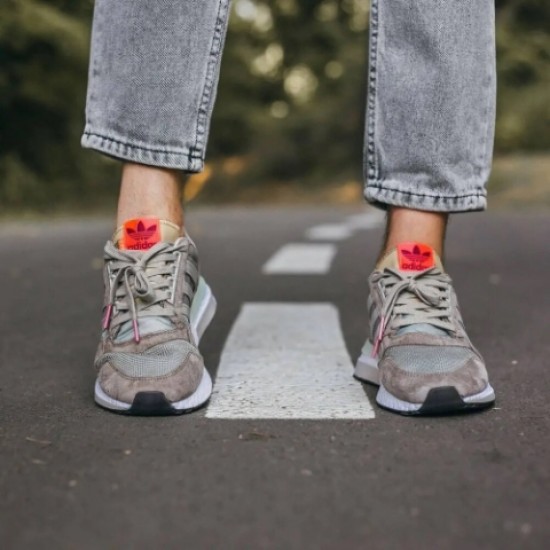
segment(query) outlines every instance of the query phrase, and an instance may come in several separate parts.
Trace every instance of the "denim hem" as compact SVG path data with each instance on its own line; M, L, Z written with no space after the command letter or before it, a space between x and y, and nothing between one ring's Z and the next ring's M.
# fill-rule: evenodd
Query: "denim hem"
M382 182L370 183L365 187L364 196L367 201L377 207L385 209L389 206L397 206L414 209L429 211L454 213L472 211L481 211L486 209L487 205L487 194L485 190L474 190L463 194L455 195L442 195L435 193L425 193L398 189L390 187Z
M171 150L164 147L160 147L156 148L143 145L137 145L121 140L86 131L85 131L82 137L81 143L83 147L93 149L102 153L119 159L147 165L156 166L166 168L179 169L191 173L196 173L202 171L204 164L204 160L202 152L197 149L191 149Z

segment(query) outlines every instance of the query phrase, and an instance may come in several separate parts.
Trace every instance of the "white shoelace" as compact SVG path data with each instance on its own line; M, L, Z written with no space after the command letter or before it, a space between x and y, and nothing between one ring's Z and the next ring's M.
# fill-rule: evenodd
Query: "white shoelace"
M374 278L375 283L382 282L385 300L379 323L373 351L373 356L377 354L381 342L388 329L397 331L409 326L419 324L429 325L447 332L453 332L454 328L451 319L451 278L435 267L412 275L405 275L398 271L387 267Z
M172 303L172 290L174 278L174 266L177 252L185 252L188 246L184 241L180 241L175 244L169 243L159 243L144 253L138 254L116 248L112 243L108 242L105 248L105 260L109 262L110 272L114 277L111 283L110 294L103 321L103 328L107 329L111 326L118 326L131 320L133 326L135 342L140 342L140 335L138 323L138 317L172 317L175 313L175 308Z

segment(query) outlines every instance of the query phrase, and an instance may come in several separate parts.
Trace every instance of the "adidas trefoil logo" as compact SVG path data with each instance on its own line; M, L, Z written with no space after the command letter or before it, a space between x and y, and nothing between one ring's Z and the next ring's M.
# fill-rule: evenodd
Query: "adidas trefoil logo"
M125 248L135 250L147 250L157 243L160 238L158 230L158 223L150 223L154 220L139 220L133 228L129 226L131 222L126 223L124 228L125 232L124 245Z
M405 270L420 271L434 266L432 250L427 247L421 247L425 249L423 251L418 245L414 245L411 251L403 247L400 251L402 256L400 264L400 269Z
M128 236L134 240L140 241L147 240L152 237L155 233L157 229L157 225L152 225L146 228L142 221L137 223L137 228L135 229L128 227L126 229Z

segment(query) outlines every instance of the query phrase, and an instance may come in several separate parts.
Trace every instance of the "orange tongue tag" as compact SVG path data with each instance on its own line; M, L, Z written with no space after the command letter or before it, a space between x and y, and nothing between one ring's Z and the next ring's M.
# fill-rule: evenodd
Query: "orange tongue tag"
M161 237L159 219L155 218L139 218L126 221L123 225L122 237L119 243L120 249L141 250L147 250L157 243L161 241Z
M435 261L433 249L430 246L414 242L412 243L402 243L397 246L399 269L403 271L421 271L435 267Z

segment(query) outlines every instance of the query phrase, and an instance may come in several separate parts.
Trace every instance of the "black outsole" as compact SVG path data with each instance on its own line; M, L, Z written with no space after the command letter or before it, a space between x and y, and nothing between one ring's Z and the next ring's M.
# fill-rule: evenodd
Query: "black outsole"
M445 416L458 415L479 412L490 408L494 406L496 400L480 403L468 403L463 400L454 386L442 386L444 387L433 388L429 391L426 399L418 411L401 411L387 407L377 402L375 403L382 409L404 416ZM379 384L358 377L354 375L355 379L370 386L379 387Z
M122 410L112 409L96 403L99 406L103 409L113 413L125 416L146 416L150 417L159 416L180 416L194 412L206 406L209 400L195 407L184 409L178 409L174 408L163 392L152 391L148 392L138 392L134 398L132 405L128 410Z
M163 392L155 391L147 391L145 392L138 392L135 396L132 405L128 411L128 414L136 416L168 416L176 414L178 412L172 405Z
M492 407L495 401L493 400L488 402L478 403L469 403L464 401L454 386L444 386L442 387L432 388L429 392L422 406L417 411L398 411L379 404L382 408L395 412L404 416L441 416L458 415L467 413L478 412Z

